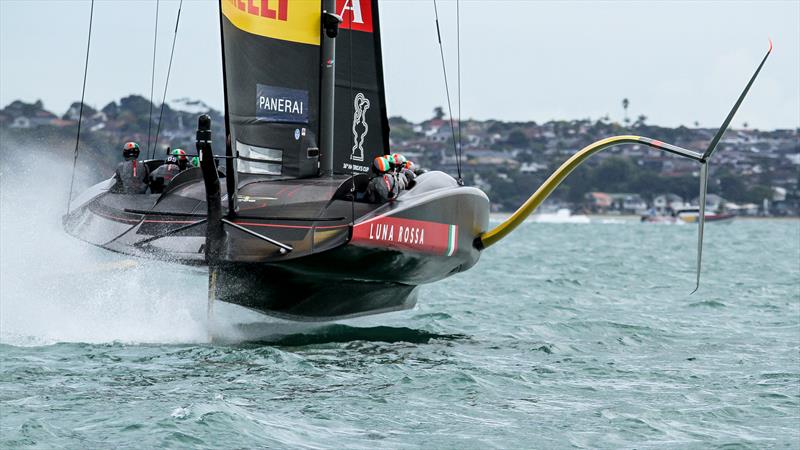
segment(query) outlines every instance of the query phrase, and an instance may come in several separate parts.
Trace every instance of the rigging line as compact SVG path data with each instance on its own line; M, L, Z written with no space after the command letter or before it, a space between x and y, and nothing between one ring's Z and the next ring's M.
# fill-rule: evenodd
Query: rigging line
M440 53L442 64L447 99L450 125L454 149L457 159L458 180L459 184L463 184L463 181L461 171L461 166L458 157L458 152L455 133L455 129L452 111L448 80L447 77L445 61L439 23L438 9L436 0L433 0L438 41L440 49Z
M159 116L157 128L154 141L156 146L157 144L163 115L169 80L173 58L179 23L182 5L183 0L180 0L176 21L168 68L166 76L165 87L163 93L162 101Z
M72 173L69 194L67 204L67 214L69 214L70 204L72 200L72 196L74 185L76 166L78 156L82 119L85 95L88 67L93 17L94 0L91 0L89 25L85 63L81 100L79 111L79 118L77 126L77 131L76 142L74 152Z
M150 151L150 143L152 119L154 82L157 42L158 26L158 18L160 1L156 0L156 8L154 32L153 57L152 61L151 82L150 104L150 108L148 124L147 152L150 153L150 158L153 159L155 152L155 146L154 144L152 154Z
M352 40L353 34L352 25L353 15L352 10L349 16L348 35L348 44L349 88L349 101L353 106L355 115L355 110L353 90L353 51ZM355 200L356 196L355 175L356 175L355 166L351 158L351 224L355 225ZM346 10L350 0L346 0L342 13Z
M459 168L459 181L462 181L461 177L462 155L463 151L462 142L462 124L461 120L462 116L461 111L461 76L460 53L460 0L456 0L456 15L457 47L457 91L458 113L457 128L458 126L458 145L457 164Z

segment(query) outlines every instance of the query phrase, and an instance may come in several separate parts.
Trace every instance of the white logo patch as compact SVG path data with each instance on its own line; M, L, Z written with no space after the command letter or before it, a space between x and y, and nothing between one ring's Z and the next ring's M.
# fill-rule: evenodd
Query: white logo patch
M366 99L363 93L359 93L355 96L354 103L354 112L352 130L354 138L354 143L351 154L351 159L355 161L364 161L364 151L363 146L364 140L368 132L368 125L366 121L366 111L370 108L370 103L368 99ZM363 132L358 131L363 127Z

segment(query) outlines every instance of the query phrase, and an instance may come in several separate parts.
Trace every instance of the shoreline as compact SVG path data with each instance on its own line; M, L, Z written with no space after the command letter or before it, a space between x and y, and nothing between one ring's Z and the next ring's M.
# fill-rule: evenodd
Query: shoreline
M617 219L627 221L638 221L641 219L641 215L629 214L575 214L572 216L585 216L591 219ZM800 216L736 216L734 220L771 221L800 221ZM490 218L503 220L513 214L513 211L509 212L494 212L490 213ZM532 213L527 220L535 216L540 213Z

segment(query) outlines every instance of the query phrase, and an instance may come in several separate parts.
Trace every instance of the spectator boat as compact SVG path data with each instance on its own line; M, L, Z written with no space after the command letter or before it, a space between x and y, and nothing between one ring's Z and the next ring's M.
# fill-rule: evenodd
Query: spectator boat
M645 223L676 224L674 223L685 224L695 224L699 223L699 216L700 212L698 208L690 208L676 211L672 214L666 215L646 214L641 217L641 221ZM710 222L731 223L735 218L737 214L726 212L705 212L704 219L705 222Z

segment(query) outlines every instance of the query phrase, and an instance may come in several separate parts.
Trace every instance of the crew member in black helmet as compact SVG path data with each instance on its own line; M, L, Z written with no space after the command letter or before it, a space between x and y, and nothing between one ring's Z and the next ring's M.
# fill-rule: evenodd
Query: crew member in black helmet
M147 166L137 160L140 153L140 148L138 144L134 142L126 142L123 147L123 155L124 161L117 166L114 177L116 179L116 183L112 190L116 192L120 192L128 194L140 194L145 193L149 179Z
M164 187L169 184L171 180L181 172L181 168L179 164L179 155L175 154L168 155L163 164L153 171L150 176L150 187L152 193L161 193Z

